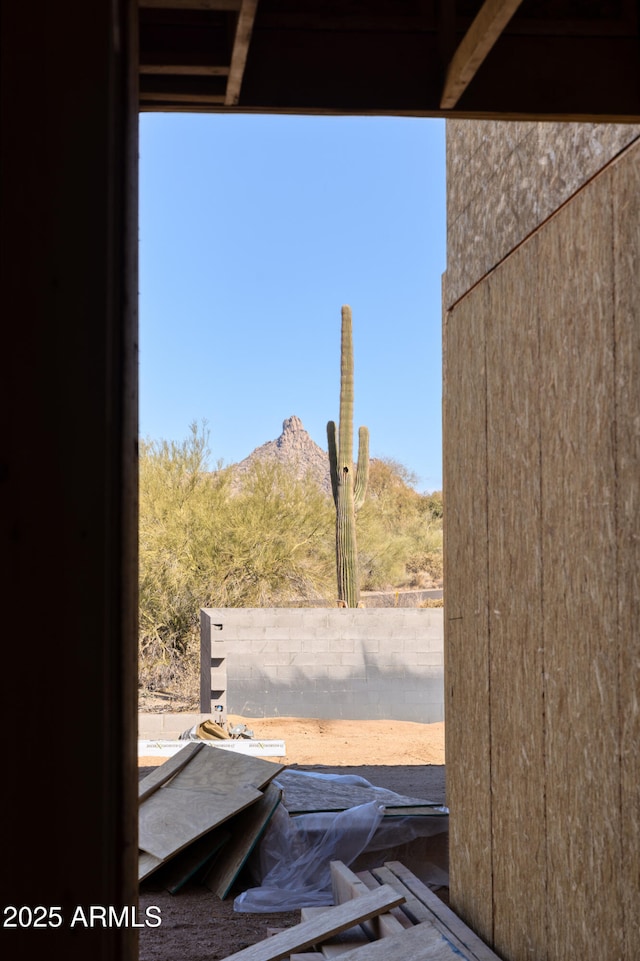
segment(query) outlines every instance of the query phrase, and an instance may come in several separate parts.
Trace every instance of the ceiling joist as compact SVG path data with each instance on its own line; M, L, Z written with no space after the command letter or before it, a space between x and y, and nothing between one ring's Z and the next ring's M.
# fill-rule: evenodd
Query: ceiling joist
M146 43L141 51L139 70L141 78L140 99L142 107L152 107L159 103L184 106L205 104L231 106L238 104L257 7L259 0L139 0L139 7L155 19L149 22L156 43ZM205 89L184 83L189 78L223 78L224 88ZM226 50L225 37L234 37ZM173 89L166 84L173 78Z
M523 0L486 0L483 4L453 56L447 71L444 89L440 104L441 109L453 109L489 52Z
M238 104L246 61L258 4L258 0L243 0L238 16L226 93L225 103L228 107Z
M138 0L138 8L145 9L184 10L234 12L239 11L243 0Z

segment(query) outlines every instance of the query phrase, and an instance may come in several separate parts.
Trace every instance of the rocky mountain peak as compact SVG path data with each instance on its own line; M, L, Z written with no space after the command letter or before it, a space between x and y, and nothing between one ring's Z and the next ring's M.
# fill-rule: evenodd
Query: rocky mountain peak
M314 442L305 429L299 416L292 415L283 421L282 432L279 437L264 444L257 448L246 458L233 466L233 476L232 487L238 488L242 483L242 476L258 461L269 462L276 461L285 466L301 479L310 474L324 492L330 493L331 489L328 455L319 445Z
M294 415L283 421L282 430L282 434L278 441L282 441L285 436L301 431L306 433L303 426L301 419Z

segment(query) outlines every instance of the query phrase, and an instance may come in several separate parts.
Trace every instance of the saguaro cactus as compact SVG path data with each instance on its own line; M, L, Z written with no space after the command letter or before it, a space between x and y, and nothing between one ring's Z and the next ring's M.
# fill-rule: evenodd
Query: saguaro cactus
M351 307L342 306L340 412L338 433L334 420L327 423L328 448L332 489L336 510L336 549L338 600L348 607L358 607L360 594L359 585L355 515L364 502L368 480L369 462L369 432L367 427L359 427L358 461L354 472L353 455L353 426L354 374Z

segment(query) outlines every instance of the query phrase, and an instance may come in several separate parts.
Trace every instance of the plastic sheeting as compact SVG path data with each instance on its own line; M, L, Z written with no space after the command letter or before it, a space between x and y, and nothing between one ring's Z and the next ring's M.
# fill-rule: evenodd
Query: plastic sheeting
M264 913L294 910L310 906L329 905L333 903L330 867L331 860L339 860L350 867L362 854L388 851L418 838L430 837L448 830L447 808L434 806L434 816L396 816L384 819L385 805L383 800L374 800L336 813L326 812L290 816L284 804L278 806L262 839L247 865L256 886L241 893L234 899L234 911L248 913ZM301 776L337 780L343 785L352 784L377 789L364 779L353 775L334 775L305 772L295 772ZM379 789L388 801L389 791Z

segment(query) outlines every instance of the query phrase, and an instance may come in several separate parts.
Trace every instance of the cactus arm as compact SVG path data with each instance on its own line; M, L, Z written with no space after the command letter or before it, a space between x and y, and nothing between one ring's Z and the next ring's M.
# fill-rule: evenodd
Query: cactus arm
M364 502L368 483L369 465L369 433L368 428L360 426L359 431L358 458L354 488L354 508L357 512Z
M334 502L337 507L338 502L338 487L337 464L337 453L336 430L336 425L334 421L329 421L327 425L327 434L331 484Z

